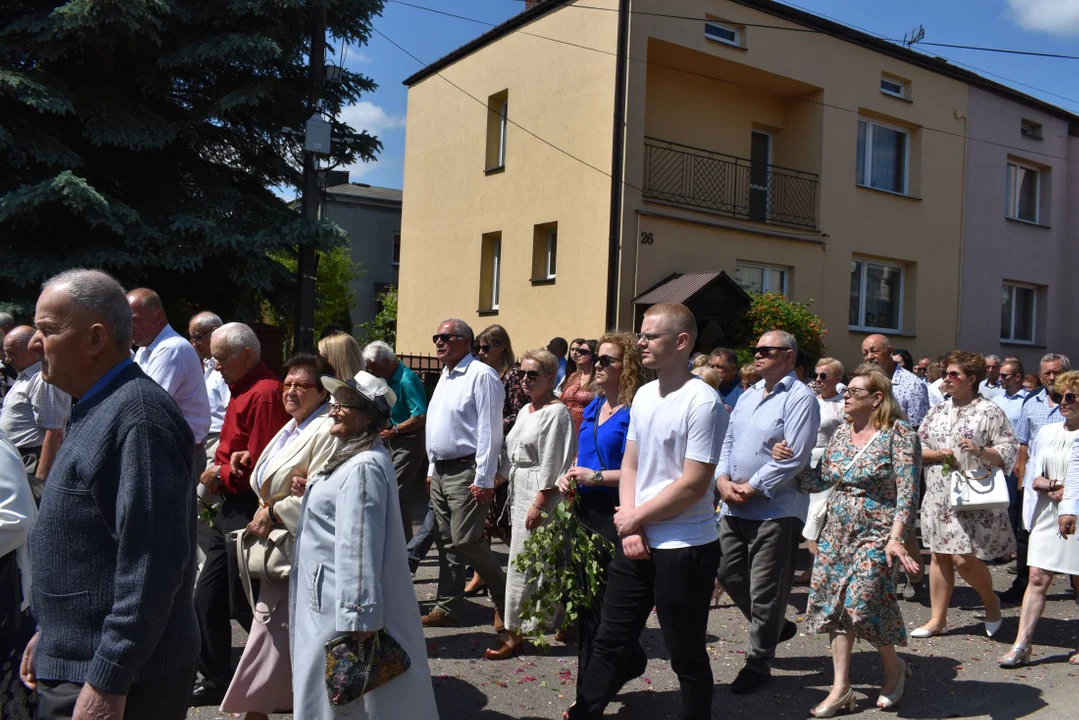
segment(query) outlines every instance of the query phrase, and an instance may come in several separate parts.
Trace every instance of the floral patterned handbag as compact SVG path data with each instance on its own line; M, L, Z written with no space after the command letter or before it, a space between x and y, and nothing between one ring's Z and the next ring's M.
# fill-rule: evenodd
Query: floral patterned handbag
M326 660L325 681L330 705L335 711L342 710L364 695L406 672L411 667L411 661L404 648L384 630L380 629L363 643L353 640L349 633L326 643Z

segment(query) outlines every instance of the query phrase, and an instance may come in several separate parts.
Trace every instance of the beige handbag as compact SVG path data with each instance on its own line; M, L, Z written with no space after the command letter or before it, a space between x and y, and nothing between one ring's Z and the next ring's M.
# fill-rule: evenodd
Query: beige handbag
M275 581L288 580L291 570L292 560L295 538L286 528L276 527L271 530L267 539L260 539L251 534L245 529L230 534L230 539L235 539L239 572L250 606L255 609L251 579Z

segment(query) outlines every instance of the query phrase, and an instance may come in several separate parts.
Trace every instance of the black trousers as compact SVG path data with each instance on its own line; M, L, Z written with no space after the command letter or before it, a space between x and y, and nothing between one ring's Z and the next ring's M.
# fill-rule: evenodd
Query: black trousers
M663 637L671 658L671 667L679 678L681 705L678 717L682 720L706 720L710 718L714 681L706 646L707 621L719 556L719 542L715 541L706 545L664 550L652 548L649 560L627 560L620 545L608 570L608 580L600 627L593 644L593 653L585 671L576 703L570 711L570 719L598 720L619 688L633 654L629 649L638 642L652 607L656 609Z
M249 491L240 496L226 495L212 528L204 566L196 587L195 604L201 639L201 651L198 661L198 670L206 681L224 690L232 680L232 632L230 620L234 617L248 633L254 618L238 573L237 559L234 546L226 537L228 533L245 528L252 518L258 506L257 498ZM252 581L254 596L258 596L257 581Z
M160 677L133 683L128 693L123 718L127 720L182 720L186 719L191 687L195 677L195 666L191 665L183 670ZM78 697L83 687L80 683L39 681L40 698L36 716L37 720L66 720L72 717Z
M1009 519L1017 541L1016 560L1017 574L1012 587L1021 588L1026 588L1029 580L1029 568L1027 562L1027 556L1030 533L1022 525L1023 494L1019 490L1019 479L1013 474L1008 477L1008 484L1010 500L1009 507Z

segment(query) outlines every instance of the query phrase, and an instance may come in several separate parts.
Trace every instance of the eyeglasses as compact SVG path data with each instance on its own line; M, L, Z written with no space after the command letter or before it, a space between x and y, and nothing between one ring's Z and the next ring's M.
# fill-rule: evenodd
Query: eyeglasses
M528 379L533 381L537 379L540 375L545 374L540 371L530 370L522 371L524 376Z
M848 387L843 390L842 394L845 398L846 396L859 397L856 393L863 392L867 396L873 393L873 391L867 389L861 388L854 388Z
M634 334L638 341L644 340L646 343L650 343L663 336L673 334L669 332L659 333L651 333L639 332Z
M572 351L575 355L590 355L592 352L590 348L586 347L580 347Z
M601 368L605 368L609 367L613 363L622 363L622 359L613 357L608 355L600 355L597 359L596 364Z
M751 349L754 357L758 355L765 357L771 356L775 351L790 351L791 348L779 346L757 346Z
M205 337L213 333L192 333L189 340L192 345L199 342Z
M330 411L334 413L339 413L343 409L359 409L359 406L353 405L344 404L337 402L332 402L328 404L328 406Z
M1015 372L1017 373L1001 373L999 377L1004 380L1008 380L1013 377L1022 377L1021 373Z
M454 338L460 339L464 337L463 335L447 333L443 333L441 334L436 334L432 336L432 342L435 344L447 344Z
M482 344L478 346L478 352L489 353L493 347L502 347L502 344L498 342L493 342L489 344Z
M288 392L292 390L306 390L313 389L317 387L315 384L311 383L293 382L294 383L282 382L279 389L283 392Z
M1072 404L1076 402L1078 396L1074 393L1070 392L1063 394L1058 392L1054 392L1049 394L1055 404Z
M828 373L817 373L815 377L816 377L816 379L821 381L825 381L829 379L829 377Z
M957 380L961 379L964 376L960 372L952 370L954 371L948 371L944 375L950 379Z

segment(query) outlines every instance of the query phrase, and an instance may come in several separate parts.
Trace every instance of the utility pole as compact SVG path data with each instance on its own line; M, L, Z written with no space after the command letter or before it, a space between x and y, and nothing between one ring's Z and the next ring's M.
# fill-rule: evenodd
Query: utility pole
M304 243L299 246L297 269L297 310L295 326L294 351L314 351L314 340L315 285L317 270L317 259L315 248L310 244ZM327 12L323 0L310 0L311 6L310 82L308 98L308 117L320 111L320 102L325 79L325 64ZM313 223L318 220L321 191L319 185L316 154L305 144L303 171L303 185L302 208L304 218Z

